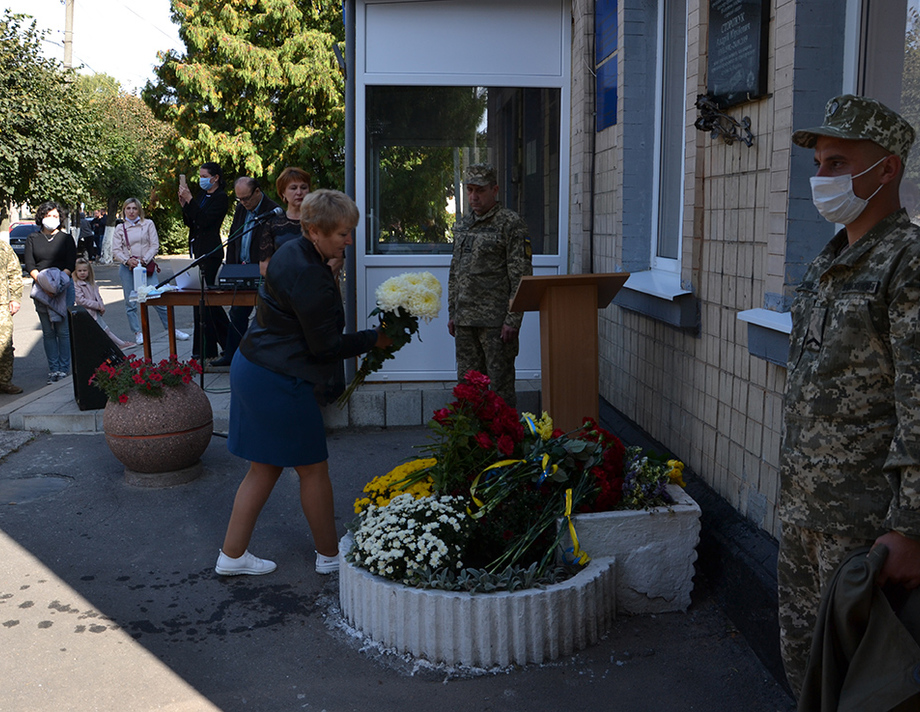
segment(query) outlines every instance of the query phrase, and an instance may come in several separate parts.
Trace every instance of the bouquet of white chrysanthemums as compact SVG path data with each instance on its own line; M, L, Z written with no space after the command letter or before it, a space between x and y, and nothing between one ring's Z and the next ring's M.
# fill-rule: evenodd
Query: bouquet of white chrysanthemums
M358 565L377 575L410 585L426 570L433 571L446 568L460 570L462 566L461 556L469 519L465 511L465 500L461 497L438 495L416 499L408 492L394 498L382 508L372 504L361 512L353 533L354 545L348 557Z
M430 272L415 273L405 273L385 281L376 290L377 307L371 312L370 317L379 315L382 331L394 342L387 348L373 347L365 357L354 378L338 401L340 406L344 406L358 386L362 384L369 375L381 368L385 360L393 358L394 353L407 344L418 330L420 318L429 321L438 316L441 308L441 284Z

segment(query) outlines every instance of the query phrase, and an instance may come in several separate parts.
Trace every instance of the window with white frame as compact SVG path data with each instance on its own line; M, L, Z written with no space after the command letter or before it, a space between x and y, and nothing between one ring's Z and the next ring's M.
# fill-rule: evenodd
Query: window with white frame
M686 41L686 0L658 0L658 49L657 54L655 172L654 181L655 194L653 204L657 206L657 216L653 222L654 236L651 259L652 268L678 272L680 267L680 253L684 178L683 170L685 110Z
M468 164L490 162L497 171L500 203L518 212L527 223L534 255L559 254L560 116L560 89L525 87L422 86L367 86L366 91L367 254L450 253L452 249L452 226L466 210L462 181Z
M861 0L849 3L850 25L859 42L849 44L861 50L854 58L845 79L846 90L877 99L890 108L902 114L916 129L920 131L920 0L891 0L881 3ZM901 201L915 223L920 224L920 148L916 141L907 160L901 187Z

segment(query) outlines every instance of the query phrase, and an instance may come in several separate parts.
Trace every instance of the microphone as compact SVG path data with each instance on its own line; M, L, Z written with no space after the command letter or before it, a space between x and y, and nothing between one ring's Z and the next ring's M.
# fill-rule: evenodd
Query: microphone
M258 216L254 218L254 222L257 223L261 222L275 216L280 216L285 214L284 209L280 207L276 207L272 210Z

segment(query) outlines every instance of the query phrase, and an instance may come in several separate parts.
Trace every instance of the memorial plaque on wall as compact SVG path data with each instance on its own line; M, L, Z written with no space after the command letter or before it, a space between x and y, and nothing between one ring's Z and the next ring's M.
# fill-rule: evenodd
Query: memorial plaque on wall
M765 95L767 90L767 51L769 20L769 0L710 0L708 74L708 93L724 108Z

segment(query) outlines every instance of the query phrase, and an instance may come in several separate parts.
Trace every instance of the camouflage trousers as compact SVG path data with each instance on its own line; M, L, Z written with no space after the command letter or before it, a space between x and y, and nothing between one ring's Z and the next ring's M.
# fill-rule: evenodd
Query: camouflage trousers
M10 313L8 304L0 304L0 383L6 384L12 382L14 361L13 338L13 318Z
M491 379L491 387L510 407L516 407L515 372L514 362L519 350L519 338L509 343L503 342L501 338L502 327L473 327L455 326L455 344L458 378L458 382L470 370L480 371Z
M822 593L840 564L850 551L874 544L874 539L824 533L783 523L778 560L778 582L780 645L785 672L796 698L800 696Z

